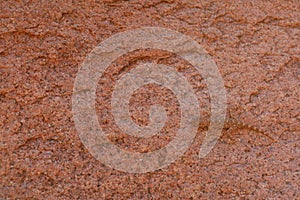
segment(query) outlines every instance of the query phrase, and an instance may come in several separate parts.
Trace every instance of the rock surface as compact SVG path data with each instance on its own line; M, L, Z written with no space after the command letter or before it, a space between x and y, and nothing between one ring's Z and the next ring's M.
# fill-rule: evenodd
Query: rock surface
M97 1L2 1L0 7L0 177L0 199L201 199L299 199L300 139L300 6L298 1L197 1L190 0L182 1L164 0L144 1L138 0L128 1L104 0ZM228 99L228 108L233 119L248 126L229 125L222 131L222 136L212 152L203 159L198 160L198 151L208 126L200 126L195 140L183 157L166 168L143 174L133 174L117 171L102 164L93 157L82 143L74 126L71 101L74 81L81 64L90 51L102 41L116 33L146 26L163 27L178 31L191 37L203 47L215 61L224 80ZM115 144L129 151L146 152L159 149L167 144L175 136L180 120L180 108L172 91L151 84L137 90L130 100L132 118L137 124L144 125L148 123L148 115L149 105L159 103L167 108L168 120L161 133L150 139L138 139L127 135L118 129L111 114L110 99L115 82L120 76L138 64L146 61L173 66L185 75L197 93L202 119L209 119L209 98L206 85L200 75L187 62L168 52L148 49L133 52L118 58L103 75L98 87L96 107L100 125L107 133L108 138Z

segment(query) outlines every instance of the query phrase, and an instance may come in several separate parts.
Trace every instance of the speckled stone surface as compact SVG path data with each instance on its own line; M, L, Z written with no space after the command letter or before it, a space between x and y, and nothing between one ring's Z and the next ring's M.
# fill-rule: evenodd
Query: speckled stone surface
M299 199L300 157L300 7L299 1L174 1L170 0L140 1L2 1L0 5L0 164L0 199L266 199ZM167 108L168 119L161 133L149 139L138 139L123 133L115 124L111 111L111 96L116 80L140 63L149 62L169 65L185 75L195 90L199 102L203 125L199 126L196 138L184 156L166 168L143 174L132 174L118 171L104 165L93 157L82 143L74 126L71 101L74 81L81 64L90 51L102 41L116 33L146 26L155 26L169 28L189 36L199 43L215 61L224 80L228 101L228 109L235 122L227 124L217 145L204 159L198 160L199 148L206 132L210 113L210 101L207 88L202 78L189 63L173 54L159 50L148 49L131 52L115 60L104 73L98 85L96 109L101 127L107 132L107 136L113 143L126 150L136 152L147 152L159 149L172 140L178 128L180 120L180 108L174 94L170 90L151 84L137 90L130 100L130 112L136 124L145 125L149 122L148 115L149 105L160 104Z

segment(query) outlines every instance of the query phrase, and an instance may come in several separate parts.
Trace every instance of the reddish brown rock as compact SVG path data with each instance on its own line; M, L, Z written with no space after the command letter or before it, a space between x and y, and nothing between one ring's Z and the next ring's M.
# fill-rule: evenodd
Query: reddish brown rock
M0 199L124 199L299 199L300 129L300 60L300 4L296 1L172 1L134 1L41 1L37 2L25 1L3 1L0 6L0 175ZM130 174L112 169L102 164L93 157L83 145L74 126L71 101L74 80L81 64L90 51L102 41L116 33L144 26L155 26L169 28L190 36L204 47L216 62L224 81L228 95L228 106L232 118L247 126L228 126L223 130L222 137L209 155L203 159L198 159L199 148L206 132L206 126L200 126L195 141L183 157L168 167L154 172L142 174ZM115 79L131 67L146 61L167 64L174 67L185 75L197 92L203 118L209 119L209 98L206 87L200 75L189 65L175 55L156 50L133 52L116 60L105 73L97 92L97 112L102 129L108 130L108 138L120 147L132 151L146 152L158 149L167 144L175 134L180 119L178 103L171 91L151 85L136 91L130 102L133 120L139 124L147 124L148 120L147 112L149 104L158 103L165 105L170 116L162 134L149 140L130 137L119 130L110 113L110 95ZM256 127L259 131L247 127Z

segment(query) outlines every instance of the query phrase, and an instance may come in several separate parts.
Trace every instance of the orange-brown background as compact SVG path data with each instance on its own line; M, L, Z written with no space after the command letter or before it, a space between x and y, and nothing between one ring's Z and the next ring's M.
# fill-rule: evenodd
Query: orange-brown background
M1 0L0 7L0 193L0 199L179 199L268 199L296 199L300 197L299 188L299 176L300 152L299 148L300 74L300 1L195 1L191 0L183 1L162 0L146 1L9 1ZM116 33L143 26L157 26L172 29L190 36L202 45L215 61L224 80L228 96L228 105L233 118L250 126L256 127L273 137L274 141L252 130L240 127L225 129L219 142L208 156L199 161L197 155L206 130L200 126L195 141L183 157L167 168L146 174L130 174L118 171L105 166L93 158L81 142L75 129L71 111L71 99L74 80L80 66L87 54L103 40ZM101 126L108 131L108 137L117 145L128 150L144 152L162 147L176 134L179 118L179 109L178 104L172 93L166 89L153 86L144 87L135 93L131 100L133 119L140 124L147 124L147 106L152 103L161 103L166 106L171 117L160 136L149 141L137 140L120 133L109 113L110 96L113 84L120 74L125 72L139 62L147 61L169 64L185 74L197 92L203 118L208 120L209 112L209 101L206 88L199 74L195 74L191 66L173 55L154 50L134 52L119 59L109 67L99 85L96 108Z

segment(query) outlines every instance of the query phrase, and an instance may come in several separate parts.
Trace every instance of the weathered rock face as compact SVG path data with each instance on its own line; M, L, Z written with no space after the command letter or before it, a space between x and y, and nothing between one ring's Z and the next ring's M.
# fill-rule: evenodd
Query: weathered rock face
M260 199L295 199L300 197L299 189L300 93L300 5L298 1L233 1L229 2L217 1L136 1L67 1L51 2L3 1L0 6L0 171L0 199L41 199L46 197L52 199L199 199L233 198ZM136 90L129 102L131 116L137 124L146 126L149 122L148 115L150 105L159 104L165 106L168 117L165 125L159 134L147 139L139 139L123 133L115 123L111 110L111 97L116 81L139 63L150 62L172 66L186 77L195 90L199 101L202 122L194 141L183 157L167 167L157 171L143 174L132 174L118 171L104 165L95 159L83 145L74 126L71 101L73 86L77 72L88 53L102 41L116 33L146 26L153 26L169 28L190 36L204 48L216 63L222 76L227 91L228 109L234 122L227 124L219 141L209 155L202 159L198 159L199 148L206 132L210 114L210 101L206 86L201 76L191 65L181 58L169 52L153 49L134 51L116 59L104 73L98 84L96 108L99 123L111 142L123 149L134 152L147 152L159 149L168 144L176 134L180 123L180 107L173 92L167 88L151 84Z

